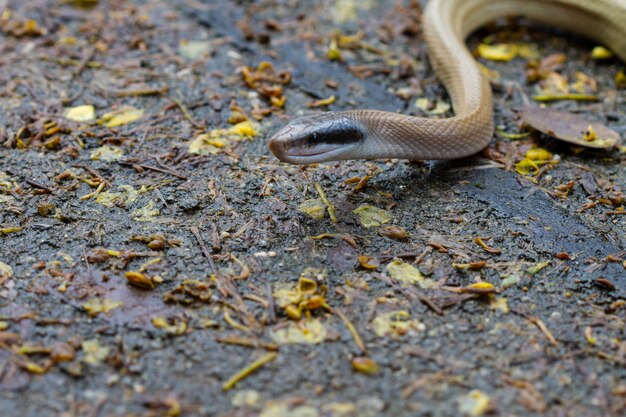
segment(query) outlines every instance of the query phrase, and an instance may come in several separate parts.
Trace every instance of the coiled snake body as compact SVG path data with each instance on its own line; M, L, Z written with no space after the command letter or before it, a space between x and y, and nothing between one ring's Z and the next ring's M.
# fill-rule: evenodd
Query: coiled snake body
M626 0L430 0L423 15L423 28L431 63L439 79L444 85L451 99L455 116L444 119L432 119L374 110L355 110L324 113L293 120L273 135L269 143L270 150L282 161L299 164L351 159L397 158L414 160L459 158L473 154L487 146L493 134L493 106L490 86L465 44L465 38L478 28L501 17L523 16L545 24L560 27L596 40L612 50L622 61L626 63Z

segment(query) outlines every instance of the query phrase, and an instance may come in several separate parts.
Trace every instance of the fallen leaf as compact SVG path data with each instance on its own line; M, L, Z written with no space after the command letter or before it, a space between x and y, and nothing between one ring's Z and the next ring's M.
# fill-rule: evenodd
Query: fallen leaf
M179 51L182 56L189 59L194 60L199 58L206 54L210 51L210 42L206 41L181 40L179 44Z
M545 108L530 107L521 110L518 114L524 123L539 131L556 138L567 142L586 147L599 148L609 148L613 147L620 142L620 134L602 124L590 122L586 117L571 113ZM596 139L591 141L584 139L584 133L589 130L590 125L596 134Z
M400 282L406 286L417 284L423 288L428 288L436 284L433 280L425 278L418 269L410 264L406 263L399 259L395 259L388 264L386 268L389 275L392 279Z
M95 110L94 106L90 105L82 105L66 109L65 116L68 119L79 122L83 122L90 121L95 119Z
M275 330L271 330L270 333L271 338L277 343L282 344L318 344L324 341L327 334L327 330L323 323L317 318L306 320L295 322L291 322L288 326Z
M488 59L494 61L500 61L507 62L511 60L517 56L518 50L517 46L513 44L505 44L507 43L489 45L481 43L477 49L477 53L483 58Z
M128 124L140 119L144 113L144 109L138 109L134 107L130 106L125 106L117 110L104 114L99 121L107 127L116 127Z
M84 354L83 361L91 365L97 365L101 363L108 357L109 351L109 347L101 345L97 339L93 339L89 340L82 341L82 349Z
M391 216L387 211L368 204L363 204L353 211L353 213L357 214L362 225L367 228L372 227L380 226L383 224L387 223L391 220Z
M116 161L121 159L124 155L123 151L119 147L113 146L105 145L95 149L91 152L90 157L93 160L100 160L106 162L111 162Z
M490 410L491 406L491 401L489 396L483 392L478 390L471 390L468 394L461 396L458 400L459 405L458 408L460 414L465 416L476 417L482 416Z
M112 310L120 307L124 304L123 302L110 299L106 298L93 298L82 304L83 309L87 311L90 316L96 316L101 313L107 313Z
M1 277L5 277L9 278L12 277L13 273L13 271L12 267L5 263L0 261L0 279Z
M425 325L416 319L411 319L411 316L409 312L404 310L395 310L377 315L371 323L371 328L378 337L390 337L397 338L410 333L417 333L425 331Z

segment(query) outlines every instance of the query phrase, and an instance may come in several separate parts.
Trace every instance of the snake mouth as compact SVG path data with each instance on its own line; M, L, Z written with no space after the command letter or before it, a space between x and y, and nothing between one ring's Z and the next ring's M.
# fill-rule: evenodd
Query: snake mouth
M343 159L347 159L348 155L355 156L354 151L355 147L362 146L365 141L367 134L366 128L359 123L349 118L344 117L342 113L323 113L318 115L308 116L291 121L272 136L269 142L269 147L272 153L279 159L284 162L299 164L315 163Z
M295 164L309 164L322 162L337 159L351 147L345 144L319 144L315 146L304 146L284 147L279 141L270 141L269 147L272 152L280 161Z

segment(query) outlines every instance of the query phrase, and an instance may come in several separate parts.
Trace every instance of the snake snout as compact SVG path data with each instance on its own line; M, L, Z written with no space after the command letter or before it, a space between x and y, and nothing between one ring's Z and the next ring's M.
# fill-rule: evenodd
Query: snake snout
M337 114L324 113L317 115L304 117L292 121L272 135L269 143L269 147L272 153L283 162L298 163L307 163L322 162L337 159L348 152L363 144L367 135L366 129L359 123Z

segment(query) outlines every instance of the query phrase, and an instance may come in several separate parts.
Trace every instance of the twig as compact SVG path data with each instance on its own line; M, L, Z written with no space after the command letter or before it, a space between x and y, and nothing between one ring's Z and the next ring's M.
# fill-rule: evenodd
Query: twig
M134 167L136 166L145 169L152 170L157 172L169 174L174 176L183 180L187 180L186 176L168 167L157 167L149 165L139 163L135 163L128 161L117 161L121 165Z
M240 371L235 374L230 378L223 384L223 390L225 391L229 390L234 387L237 383L245 378L264 365L276 359L277 355L277 352L270 352L253 362L249 365Z
M220 343L237 345L246 347L257 348L263 348L270 351L276 351L280 348L276 343L272 343L264 342L260 340L247 337L243 337L235 335L229 335L225 336L219 337L215 340Z
M332 310L340 317L351 334L354 340L355 344L360 351L359 354L363 355L363 354L367 353L366 347L363 341L355 327L349 320L343 312L342 310L336 308Z
M53 190L50 188L44 185L29 179L24 178L24 181L33 187L36 188L40 189L46 192L47 193L53 193Z
M110 182L103 177L97 170L87 165L79 164L73 164L72 167L81 168L87 171L95 177L104 182L110 187L112 187L111 186Z
M184 115L192 125L198 129L205 130L205 126L202 125L194 120L187 108L182 102L182 101L178 99L174 99L173 101L179 108L183 113Z
M197 240L203 254L207 260L209 264L211 271L214 275L218 276L218 271L213 259L204 241L201 236L198 228L194 226L190 228L190 230Z
M75 77L79 75L80 75L87 65L87 64L92 58L95 54L96 52L96 48L94 47L90 47L85 53L78 64L77 68L74 71L72 75Z

